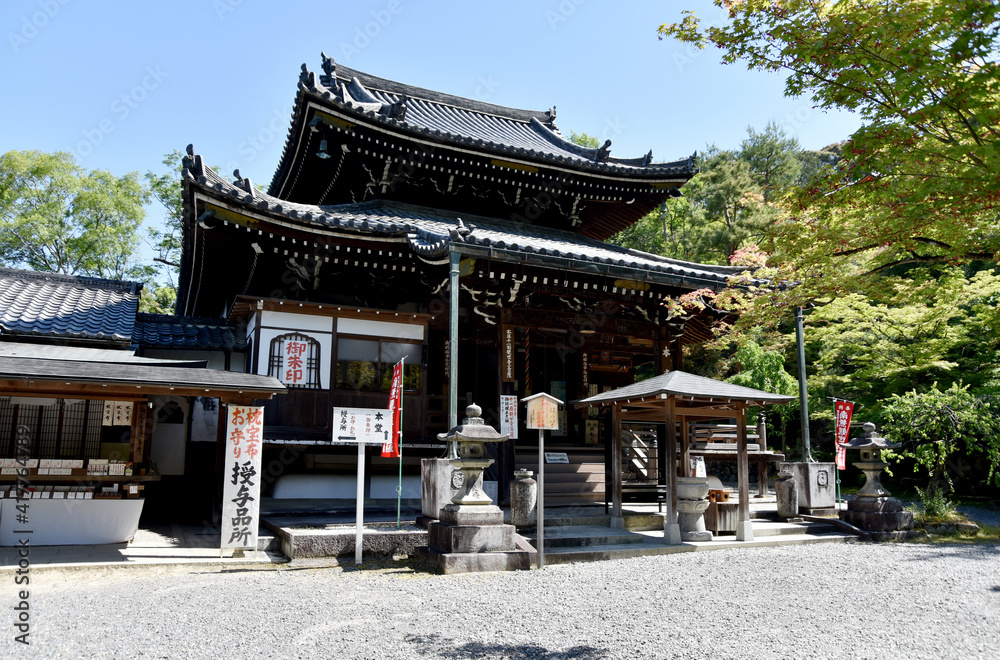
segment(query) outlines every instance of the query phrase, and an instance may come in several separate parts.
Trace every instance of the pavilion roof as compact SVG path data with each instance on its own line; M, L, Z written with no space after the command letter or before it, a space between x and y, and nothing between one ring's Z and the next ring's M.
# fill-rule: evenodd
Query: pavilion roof
M651 149L644 157L619 158L610 156L611 140L595 149L574 144L560 133L555 123L555 107L542 111L521 110L438 92L381 78L338 64L324 54L322 65L324 73L317 76L303 64L299 85L300 95L295 112L304 112L303 93L327 106L367 120L392 131L435 142L538 163L566 166L576 170L647 177L676 177L687 180L697 172L693 155L671 162L653 162ZM291 132L271 186L272 194L290 166L297 144Z
M565 230L525 224L504 219L472 215L384 200L338 205L313 205L288 202L257 190L246 178L233 184L205 166L200 156L189 157L185 175L187 182L213 192L227 201L238 202L247 213L266 212L288 221L296 228L357 238L376 237L381 240L391 237L406 242L417 255L427 260L444 260L453 244L462 252L503 260L546 265L584 272L632 277L636 279L657 279L694 288L705 287L720 288L726 286L729 278L741 272L739 268L700 264L673 259L599 241Z
M779 404L791 402L795 397L767 392L705 377L681 371L668 371L663 374L613 390L572 402L578 407L617 403L636 402L645 399L665 398L670 395L703 401L710 400L728 404L733 403L744 403L748 405Z

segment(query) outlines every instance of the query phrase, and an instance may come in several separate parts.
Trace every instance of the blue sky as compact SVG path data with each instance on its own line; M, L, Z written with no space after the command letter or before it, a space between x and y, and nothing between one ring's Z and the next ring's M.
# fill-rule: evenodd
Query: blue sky
M720 15L709 0L632 1L576 0L437 1L395 0L353 1L175 0L152 2L89 0L7 0L0 9L1 153L13 149L72 150L81 165L118 172L160 170L163 154L192 142L208 163L230 171L235 167L261 185L270 180L283 146L301 63L319 72L321 50L354 69L440 91L526 109L558 108L558 127L611 139L614 156L639 157L652 148L656 160L678 159L710 145L737 148L749 125L760 128L773 119L806 148L815 149L845 138L860 125L854 115L821 112L806 98L784 98L782 76L722 65L715 50L699 51L655 36L658 24L679 20L681 9L694 8L710 23ZM160 212L151 207L151 222Z

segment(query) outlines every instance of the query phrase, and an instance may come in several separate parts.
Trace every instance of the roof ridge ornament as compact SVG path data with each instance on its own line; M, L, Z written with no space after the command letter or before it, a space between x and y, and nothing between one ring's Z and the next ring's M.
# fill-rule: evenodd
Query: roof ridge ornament
M457 218L457 227L449 231L449 235L452 240L458 242L466 242L468 238L476 228L476 226L471 224L467 226L461 218Z
M300 79L300 83L311 89L316 89L316 78L314 73L310 71L305 63L301 63Z
M545 123L550 126L554 127L554 122L556 118L556 106L554 105L545 112L546 118Z
M254 194L254 191L252 183L249 177L245 178L242 177L238 168L233 170L233 175L235 179L234 184L237 187L252 195Z
M187 145L186 150L186 154L182 159L182 169L190 172L196 178L205 175L205 170L203 160L201 156L196 154L192 143Z
M327 53L321 51L322 67L325 73L331 80L334 79L336 70L336 64L335 59L325 54Z
M405 121L407 106L409 99L406 95L402 95L398 101L383 106L383 112L388 119L396 119L400 121Z
M653 158L653 152L651 148L648 153L643 157L642 162L642 166L648 166L652 162Z
M603 162L607 161L610 155L611 150L610 148L612 143L610 139L606 139L605 143L600 147L596 149L594 157L595 162Z

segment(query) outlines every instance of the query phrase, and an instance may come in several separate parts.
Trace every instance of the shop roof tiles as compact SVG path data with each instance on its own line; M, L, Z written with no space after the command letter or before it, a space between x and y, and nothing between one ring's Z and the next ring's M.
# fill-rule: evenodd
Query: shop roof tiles
M4 268L0 268L0 335L11 335L37 337L58 337L77 340L125 343L130 342L142 285L138 283Z
M274 377L213 369L178 367L129 363L117 364L0 356L0 380L46 380L60 382L89 383L99 383L106 386L119 385L165 389L172 388L200 388L206 391L219 390L267 394L285 392L286 388Z
M218 319L184 316L139 313L137 317L132 342L147 348L242 350L246 348L246 341L239 329Z

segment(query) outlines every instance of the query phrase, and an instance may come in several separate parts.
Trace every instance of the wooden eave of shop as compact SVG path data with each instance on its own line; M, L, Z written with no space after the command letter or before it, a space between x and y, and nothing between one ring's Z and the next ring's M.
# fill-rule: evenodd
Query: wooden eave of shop
M255 399L271 399L278 391L245 391L207 387L175 386L151 384L131 385L94 383L78 381L54 381L35 379L0 379L0 395L102 400L143 401L153 395L170 395L188 397L209 397L218 398L225 403L248 405Z

